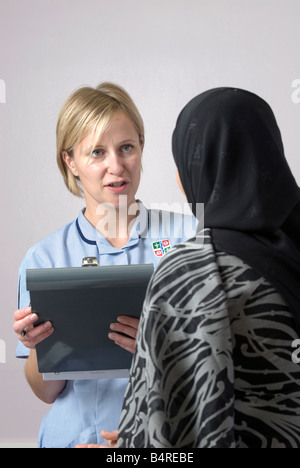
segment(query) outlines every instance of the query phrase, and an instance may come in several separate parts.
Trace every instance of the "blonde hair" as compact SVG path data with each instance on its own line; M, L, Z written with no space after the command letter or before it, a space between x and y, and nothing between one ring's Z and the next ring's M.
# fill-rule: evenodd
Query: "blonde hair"
M82 87L75 91L66 101L61 110L58 118L56 131L57 153L57 163L69 192L81 198L82 194L79 178L73 175L63 158L63 152L67 152L69 156L73 157L73 152L76 145L82 141L90 131L95 130L95 146L101 133L105 131L113 114L118 111L124 112L132 121L135 126L139 136L141 147L143 150L145 137L143 120L135 104L127 92L121 87L112 83L107 82L101 84L95 88L89 87Z

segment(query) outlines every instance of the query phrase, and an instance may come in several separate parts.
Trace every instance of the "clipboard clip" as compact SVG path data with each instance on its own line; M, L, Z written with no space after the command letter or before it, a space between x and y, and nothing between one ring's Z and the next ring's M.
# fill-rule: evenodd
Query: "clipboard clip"
M85 267L98 266L98 262L97 257L84 257L82 260L82 267Z

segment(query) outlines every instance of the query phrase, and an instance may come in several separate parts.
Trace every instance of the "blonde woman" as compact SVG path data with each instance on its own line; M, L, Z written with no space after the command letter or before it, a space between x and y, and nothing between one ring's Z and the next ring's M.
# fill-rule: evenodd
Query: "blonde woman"
M57 126L57 162L67 187L74 195L85 197L85 207L79 214L77 219L32 247L27 253L20 268L19 287L19 307L15 314L14 329L19 339L17 357L26 358L26 377L34 393L43 401L53 405L40 428L39 447L74 447L79 443L103 444L102 429L112 431L118 427L122 404L128 379L45 382L38 372L35 346L54 332L51 322L32 328L37 319L28 306L30 301L25 282L27 269L38 268L81 267L82 257L97 257L99 265L141 264L153 263L155 268L164 254L163 241L170 247L192 236L195 232L189 217L175 214L165 216L159 211L149 210L136 198L142 167L142 154L144 146L144 128L142 119L133 101L125 90L111 83L103 83L96 88L84 87L75 91L64 104L59 116ZM138 320L119 315L117 323L113 325L109 337L122 347L133 353L138 325ZM157 244L162 242L162 248L158 253ZM124 332L127 336L122 336L115 332Z

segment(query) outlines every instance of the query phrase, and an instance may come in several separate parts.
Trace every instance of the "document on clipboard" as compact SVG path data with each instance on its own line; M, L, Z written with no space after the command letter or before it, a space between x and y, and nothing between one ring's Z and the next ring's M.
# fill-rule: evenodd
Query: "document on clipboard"
M71 268L39 269L26 270L27 288L30 293L32 311L39 316L38 324L47 321L51 321L55 332L45 340L36 346L39 372L43 374L44 380L71 380L109 378L128 378L132 359L132 354L121 348L108 338L111 323L116 321L118 315L125 315L139 318L141 313L148 284L154 270L153 264L139 265L101 266Z

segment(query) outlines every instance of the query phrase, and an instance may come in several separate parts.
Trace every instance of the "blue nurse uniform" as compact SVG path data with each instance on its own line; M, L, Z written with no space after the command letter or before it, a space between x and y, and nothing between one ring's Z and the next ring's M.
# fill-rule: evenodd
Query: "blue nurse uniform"
M27 307L30 302L29 294L26 288L26 269L45 268L80 267L84 257L97 257L99 265L120 265L153 263L155 269L160 260L172 246L187 240L195 235L197 221L193 216L177 214L159 210L149 210L139 201L139 214L132 228L130 238L123 248L114 248L86 219L83 210L77 219L33 246L27 253L20 268L19 277L19 308ZM64 390L58 397L51 409L42 422L39 435L39 447L56 448L71 448L80 443L103 444L101 430L113 431L117 429L128 379L102 379L100 380L90 380L68 381ZM19 341L16 354L20 358L27 358L30 351Z

